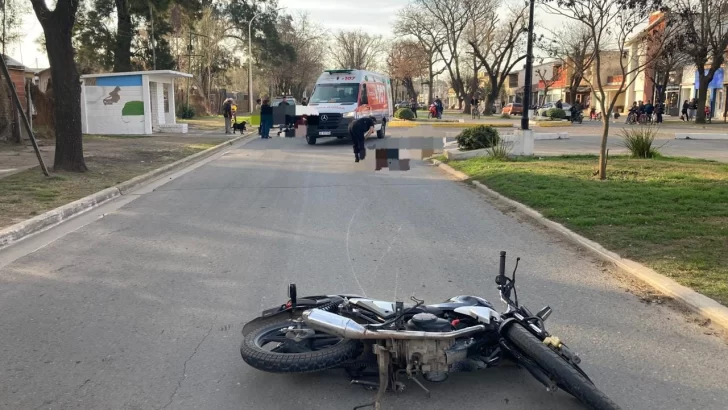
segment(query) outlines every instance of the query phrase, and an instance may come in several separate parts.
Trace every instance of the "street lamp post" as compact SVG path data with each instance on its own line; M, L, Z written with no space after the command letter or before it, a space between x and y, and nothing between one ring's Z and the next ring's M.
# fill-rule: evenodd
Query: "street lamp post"
M521 130L529 130L529 111L531 103L532 70L533 68L533 25L535 0L529 0L529 15L527 48L527 52L525 68L525 83L524 88L523 109L521 121Z
M249 46L248 50L249 58L249 110L252 115L254 110L253 99L254 101L253 92L253 87L252 70L253 66L252 61L252 24L256 18L263 14L263 12L257 12L254 16L249 22ZM281 7L275 10L276 12L285 8Z

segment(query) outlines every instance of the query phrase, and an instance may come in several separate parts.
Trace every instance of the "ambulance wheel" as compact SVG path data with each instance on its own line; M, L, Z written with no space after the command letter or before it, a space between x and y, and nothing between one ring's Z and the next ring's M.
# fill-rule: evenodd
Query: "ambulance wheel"
M386 128L386 121L383 121L381 127L379 131L377 131L377 138L380 139L385 138Z
M315 145L318 137L310 135L307 134L306 136L306 140L309 145Z

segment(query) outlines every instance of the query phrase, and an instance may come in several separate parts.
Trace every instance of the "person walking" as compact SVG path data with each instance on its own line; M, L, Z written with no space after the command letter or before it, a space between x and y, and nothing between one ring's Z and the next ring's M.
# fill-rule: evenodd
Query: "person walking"
M411 97L410 102L410 108L414 114L414 118L417 119L417 111L418 105L415 99Z
M655 108L656 117L656 121L658 124L663 122L663 116L665 108L664 102L658 102Z
M440 96L436 96L435 103L437 111L437 115L438 119L441 119L442 118L442 114L444 110L443 102L442 101L439 97Z
M225 134L231 134L231 120L233 115L232 112L232 100L233 99L229 98L224 101L223 106L223 115L225 122Z
M366 154L365 139L374 132L374 127L376 120L374 116L369 116L367 117L363 117L355 120L350 123L348 131L352 140L353 150L355 157L355 163L365 159Z
M697 99L693 98L690 103L688 109L688 114L689 120L692 120L696 118L697 114Z
M681 111L681 120L685 121L689 121L689 120L688 114L689 104L688 100L684 100Z
M273 117L273 108L271 107L268 99L263 100L260 108L261 116L261 127L260 134L262 139L266 139L270 138L269 134L272 127Z

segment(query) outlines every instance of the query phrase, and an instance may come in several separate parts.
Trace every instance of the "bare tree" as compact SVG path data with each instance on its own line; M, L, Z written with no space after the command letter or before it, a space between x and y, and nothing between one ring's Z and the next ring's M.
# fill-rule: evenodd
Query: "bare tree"
M688 55L697 68L699 82L698 89L698 107L696 123L705 123L705 116L704 109L708 95L708 88L718 70L725 60L725 52L728 47L728 0L673 0L668 7L671 11L668 24L673 24L678 26L676 38L669 46L675 47Z
M430 30L437 30L438 40L436 44L436 49L450 75L451 85L457 96L460 107L466 98L465 83L461 70L462 64L462 50L463 43L467 36L466 30L472 22L481 20L482 16L492 11L489 7L491 2L480 0L413 0L412 5L421 9L423 14L429 14L431 23L436 27Z
M288 61L275 62L268 70L268 75L272 86L276 91L286 93L290 91L296 98L301 98L306 90L311 90L316 80L324 69L328 49L327 45L326 32L321 26L311 21L309 13L301 13L279 25L279 37L282 42L291 46L295 52L295 59Z
M416 40L400 40L393 43L387 58L387 64L390 77L394 80L400 81L407 91L408 97L417 99L417 94L415 80L424 77L427 72L427 53Z
M444 72L447 68L443 66L436 68L437 64L442 61L438 50L443 47L444 37L442 33L442 27L435 23L435 19L429 13L423 12L420 8L413 4L411 4L402 9L398 15L394 31L397 36L409 36L415 38L426 55L426 61L428 68L426 85L428 85L428 103L434 101L435 77Z
M609 131L609 115L614 109L620 96L650 64L651 56L647 53L646 40L649 36L649 32L636 30L646 21L651 6L643 2L634 2L624 3L613 0L556 0L556 2L544 4L550 13L565 17L575 23L579 22L588 28L590 33L591 49L594 54L593 61L593 76L587 76L583 79L590 84L602 114L602 131L598 170L599 179L606 179L606 154ZM617 61L613 62L619 71L621 78L617 90L613 90L613 94L608 97L606 75L602 70L610 63L605 60L615 55Z
M488 15L485 24L481 29L484 34L482 46L473 40L469 42L473 50L473 54L482 64L489 79L490 89L486 96L484 115L490 115L492 106L499 96L503 85L507 81L509 73L513 70L517 63L526 58L524 43L527 38L528 10L528 4L514 4L507 7L504 21L494 12Z
M381 36L371 35L360 30L354 31L340 31L334 37L334 51L332 55L332 59L338 66L338 68L347 69L378 70L380 63L380 59L386 51L384 47L384 41Z
M593 42L591 38L591 29L583 24L574 22L572 28L548 32L550 33L540 39L540 47L548 55L560 61L564 70L569 90L569 103L573 105L575 103L578 90L588 71L591 67L595 54L593 51Z
M552 86L557 83L560 79L561 73L561 69L554 68L550 70L544 69L539 68L534 71L536 75L544 84L544 100L539 103L544 103L547 95Z

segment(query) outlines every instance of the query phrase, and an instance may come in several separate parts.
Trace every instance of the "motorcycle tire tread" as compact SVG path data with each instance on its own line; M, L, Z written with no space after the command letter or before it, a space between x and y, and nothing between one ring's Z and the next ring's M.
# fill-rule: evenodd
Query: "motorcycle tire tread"
M262 371L274 373L307 373L320 371L336 367L343 363L352 360L360 353L360 341L347 339L340 343L324 350L311 352L286 354L272 352L261 349L254 343L258 334L276 327L286 327L291 322L287 320L262 326L252 331L245 336L240 350L243 360L252 367Z
M527 356L534 361L548 373L558 378L558 382L566 387L568 392L577 398L591 410L620 410L621 408L602 392L563 358L536 338L530 331L518 324L512 324L507 331L508 339L514 344Z

